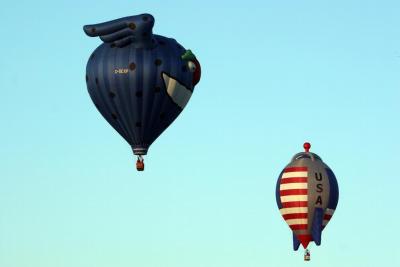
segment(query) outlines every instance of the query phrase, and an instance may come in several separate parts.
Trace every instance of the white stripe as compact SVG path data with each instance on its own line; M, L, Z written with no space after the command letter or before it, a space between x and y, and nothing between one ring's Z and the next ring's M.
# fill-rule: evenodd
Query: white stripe
M283 172L282 179L296 177L308 177L308 172L285 172L284 174Z
M302 224L306 224L308 223L308 219L304 218L300 218L302 219L290 219L286 220L286 223L289 225Z
M306 195L290 195L286 196L281 196L281 201L282 203L286 202L301 201L307 201L307 197L309 196Z
M308 188L307 183L289 183L287 184L280 184L280 190L297 189L306 189Z
M301 213L307 213L308 211L308 207L295 207L291 208L284 208L280 209L281 216L282 215L288 214Z
M333 215L333 214L335 210L334 209L330 209L328 207L325 211L325 214L329 215Z
M163 77L165 85L167 89L167 93L176 104L183 109L186 105L190 98L192 94L192 92L185 87L185 86L181 84L176 80L168 76L167 74L163 73Z

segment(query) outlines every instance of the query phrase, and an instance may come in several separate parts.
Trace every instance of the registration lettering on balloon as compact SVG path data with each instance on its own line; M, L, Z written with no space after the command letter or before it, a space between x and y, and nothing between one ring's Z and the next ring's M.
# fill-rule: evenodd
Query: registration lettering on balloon
M115 69L114 72L116 74L126 74L130 71L127 69Z

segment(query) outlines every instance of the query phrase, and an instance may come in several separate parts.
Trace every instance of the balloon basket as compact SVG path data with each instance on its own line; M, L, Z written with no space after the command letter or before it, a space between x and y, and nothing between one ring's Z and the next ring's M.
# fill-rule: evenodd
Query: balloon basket
M304 255L304 261L310 261L310 251L307 249L306 248Z
M142 157L140 156L139 155L136 163L136 167L137 171L144 171L144 161Z

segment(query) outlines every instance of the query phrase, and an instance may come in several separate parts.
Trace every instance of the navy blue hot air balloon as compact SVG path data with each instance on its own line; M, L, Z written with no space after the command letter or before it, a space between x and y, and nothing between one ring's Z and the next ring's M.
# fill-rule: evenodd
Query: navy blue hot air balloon
M93 25L87 25L83 27L85 33L91 37L99 36L103 42L92 54L87 64L86 73L87 87L91 98L97 108L103 116L112 126L131 146L134 154L138 156L137 165L137 170L144 170L144 165L142 156L147 154L149 147L156 139L177 117L183 110L193 93L194 86L200 81L201 70L199 62L191 51L187 50L174 39L153 34L154 17L149 14L141 14Z

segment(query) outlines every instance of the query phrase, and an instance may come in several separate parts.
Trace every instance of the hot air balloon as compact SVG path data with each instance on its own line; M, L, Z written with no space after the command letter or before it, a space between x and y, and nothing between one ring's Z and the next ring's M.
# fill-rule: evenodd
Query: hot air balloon
M99 36L103 43L93 52L88 61L86 69L86 81L89 94L94 104L102 115L108 122L131 146L134 154L138 156L136 167L140 171L144 169L143 155L147 154L149 147L168 126L173 122L186 106L193 92L194 86L200 81L201 69L199 62L191 51L186 49L175 40L151 33L155 21L151 14L141 14L97 24L83 26L84 32L91 37Z
M283 170L279 176L276 188L276 201L281 214L293 233L293 248L297 251L301 243L305 250L304 260L310 260L310 253L307 247L312 240L318 247L321 243L321 234L334 214L338 201L339 193L338 184L335 176L331 169L324 163L318 155L308 151L311 147L310 143L304 143L305 152L298 153L293 157L291 161Z

